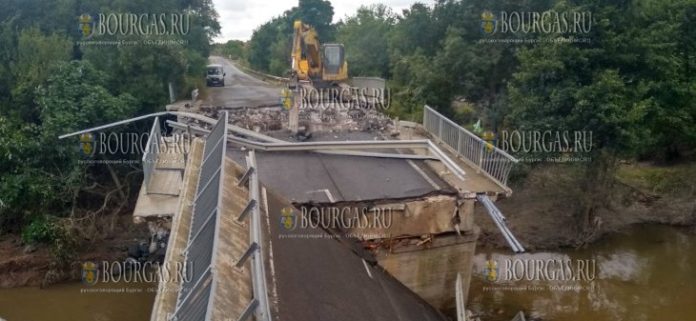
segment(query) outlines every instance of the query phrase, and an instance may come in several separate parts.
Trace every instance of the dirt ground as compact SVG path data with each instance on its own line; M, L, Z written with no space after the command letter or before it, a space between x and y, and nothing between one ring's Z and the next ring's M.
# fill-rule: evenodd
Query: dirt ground
M692 165L665 169L645 164L622 165L616 174L617 181L610 191L610 202L596 211L595 228L589 233L581 231L578 216L579 206L576 183L563 165L541 167L534 170L521 182L512 187L514 192L510 198L499 200L496 204L507 218L507 223L513 233L528 250L554 249L561 247L579 247L598 240L610 233L618 231L632 224L648 223L687 226L693 226L696 233L696 182L696 166ZM483 208L477 207L475 219L482 231L479 241L480 247L508 247L504 239Z
M89 261L116 260L123 261L127 256L128 246L135 244L149 236L146 224L134 225L130 214L120 215L113 231L107 230L101 232L99 238L87 239L78 237L79 245L75 260L67 268L59 269L54 268L53 259L48 247L44 245L38 245L34 247L30 247L22 243L20 236L11 234L0 236L0 288L6 288L26 286L39 286L44 287L59 282L71 280L77 280L81 278L80 271L82 262ZM110 219L106 219L96 224L100 226L110 226Z

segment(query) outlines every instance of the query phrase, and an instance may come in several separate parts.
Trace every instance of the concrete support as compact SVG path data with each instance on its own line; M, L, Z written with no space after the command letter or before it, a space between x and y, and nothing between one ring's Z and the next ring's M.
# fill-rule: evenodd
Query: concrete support
M418 240L393 248L391 252L382 251L377 253L377 259L380 265L392 275L430 304L442 311L450 310L455 308L455 294L454 287L458 272L462 277L462 286L465 304L466 304L472 271L478 230L477 228L470 233L460 236L452 234L433 236L427 244L423 244Z
M339 210L345 207L360 208L367 206L379 213L391 210L392 221L390 226L377 228L355 228L348 231L352 235L362 238L367 247L372 249L379 264L393 276L433 306L443 311L454 309L456 304L454 287L458 274L461 274L464 305L466 303L473 265L478 229L473 220L475 199L459 195L435 195L413 200L401 200L393 203L386 200L377 204L358 203L334 204ZM368 214L368 220L372 220L372 214ZM374 237L381 234L382 239Z
M474 221L474 208L476 201L475 199L460 199L458 202L458 207L459 211L458 211L460 223L460 229L463 233L474 230L475 226Z
M378 215L382 223L368 227L347 229L348 233L359 236L364 235L364 240L372 241L378 238L393 238L405 236L419 237L425 234L437 234L453 231L453 216L457 202L454 195L435 195L419 199L376 204L369 202L346 202L327 206L323 215L327 217L331 214L330 210L337 212L346 210L350 213L356 211L361 213L366 212L366 222L374 222L374 216ZM365 212L365 208L370 209Z
M288 128L293 134L297 134L299 129L299 112L301 101L299 94L299 87L298 85L294 91L293 89L293 97L292 106L289 111L289 115L288 120L289 121Z

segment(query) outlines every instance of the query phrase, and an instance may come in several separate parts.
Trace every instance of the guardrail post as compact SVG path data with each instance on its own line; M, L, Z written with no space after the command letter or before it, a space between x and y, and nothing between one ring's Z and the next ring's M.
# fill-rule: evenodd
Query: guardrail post
M457 152L461 155L462 154L461 149L462 132L460 131L458 131L458 135L457 148L456 147Z
M154 121L149 134L148 139L145 150L142 157L143 167L143 174L146 192L148 192L150 179L154 170L155 170L160 147L159 144L159 140L161 136L159 124L159 117L155 117Z
M483 156L484 150L486 147L486 145L485 144L481 144L481 147L479 153L479 157L477 165L477 173L480 173L481 170L483 165Z
M438 136L441 140L442 138L443 122L443 118L441 117L439 118L438 127Z

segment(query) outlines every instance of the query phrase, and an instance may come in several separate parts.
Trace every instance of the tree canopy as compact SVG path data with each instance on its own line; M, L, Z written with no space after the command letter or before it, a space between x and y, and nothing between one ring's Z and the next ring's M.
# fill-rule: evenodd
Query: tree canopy
M393 92L392 113L408 119L420 120L423 105L428 104L467 126L481 118L485 128L495 131L506 129L542 129L592 131L597 147L627 157L673 159L692 152L696 145L696 102L696 74L694 70L696 0L582 1L551 0L541 1L468 1L438 0L432 5L417 3L396 14L384 5L363 6L334 25L336 40L345 46L350 76L378 76L387 78ZM307 3L300 0L300 5L261 26L251 39L248 59L252 66L267 72L281 74L289 68L289 22ZM557 32L495 32L487 35L482 29L483 12L491 11L500 29L503 22L499 12L554 12L564 14L586 13L591 21L588 32L579 34L570 29ZM468 107L463 115L456 101L465 101ZM548 23L553 24L554 15L540 16ZM317 23L325 30L324 25L330 18Z
M127 203L128 194L113 198L104 195L115 187L112 177L123 177L133 169L128 166L113 167L80 163L82 159L77 138L58 140L60 134L163 109L169 101L168 84L173 83L177 96L183 97L201 84L212 40L219 32L220 26L211 0L111 1L98 0L22 1L4 1L0 13L0 199L0 232L25 230L28 240L48 241L46 235L57 237L64 234L47 232L54 219L95 212L102 204L109 205L115 200ZM96 17L100 14L180 14L189 16L188 31L159 37L133 35L100 35L90 41L140 41L135 45L81 45L85 39L80 27L80 17L85 14ZM118 128L114 131L143 129L144 124L136 124L129 128ZM171 44L153 44L143 40L173 40Z

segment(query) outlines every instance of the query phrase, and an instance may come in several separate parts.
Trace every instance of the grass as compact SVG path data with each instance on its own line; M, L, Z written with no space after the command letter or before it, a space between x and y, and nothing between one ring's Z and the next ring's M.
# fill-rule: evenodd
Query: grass
M659 166L647 164L639 164L621 165L618 170L616 175L619 180L631 186L653 193L681 195L685 193L691 193L696 183L696 163L686 163L684 164L669 166Z

